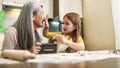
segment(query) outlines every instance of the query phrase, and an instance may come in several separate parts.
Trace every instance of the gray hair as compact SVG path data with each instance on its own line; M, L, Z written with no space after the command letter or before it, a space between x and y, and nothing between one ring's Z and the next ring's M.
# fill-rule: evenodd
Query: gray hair
M18 45L23 49L27 50L31 48L34 44L36 40L35 37L35 32L34 28L33 19L32 20L33 15L36 15L40 8L41 7L42 8L43 7L40 3L31 1L29 2L28 2L24 4L21 12L18 19L14 25L12 26L15 27L17 31Z

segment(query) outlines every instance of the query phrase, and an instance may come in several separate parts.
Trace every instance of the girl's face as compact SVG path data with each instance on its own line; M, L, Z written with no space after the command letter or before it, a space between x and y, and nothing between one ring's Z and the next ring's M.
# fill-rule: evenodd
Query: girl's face
M43 8L40 8L36 15L33 15L33 20L35 29L36 28L43 27L44 16L44 12Z
M74 24L73 26L73 23L65 16L63 20L63 26L64 34L68 34L71 35L71 34L76 28Z

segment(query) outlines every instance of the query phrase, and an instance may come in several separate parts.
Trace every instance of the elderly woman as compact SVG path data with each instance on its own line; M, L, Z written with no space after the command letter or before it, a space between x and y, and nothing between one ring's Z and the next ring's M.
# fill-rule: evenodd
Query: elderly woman
M40 45L41 45L40 40L40 38L37 31L35 30L38 28L43 26L44 17L44 13L43 6L38 2L32 2L34 1L25 3L19 16L19 17L14 25L8 28L5 33L5 39L3 45L3 49L12 49L25 50L29 50L31 53L38 54L41 48Z

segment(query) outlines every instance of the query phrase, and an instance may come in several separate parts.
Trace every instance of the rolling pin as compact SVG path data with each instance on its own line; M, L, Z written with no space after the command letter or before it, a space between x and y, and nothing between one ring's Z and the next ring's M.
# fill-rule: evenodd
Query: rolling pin
M30 51L24 50L3 50L1 54L2 57L10 59L23 61L29 59L33 59L37 56L35 54L28 52Z

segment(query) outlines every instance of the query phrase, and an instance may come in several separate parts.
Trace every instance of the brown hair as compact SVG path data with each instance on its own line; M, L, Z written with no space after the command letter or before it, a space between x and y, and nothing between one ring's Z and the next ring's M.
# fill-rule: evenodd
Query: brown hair
M75 34L72 34L72 38L74 42L77 41L77 37L80 36L81 28L81 20L79 14L72 12L68 13L63 17L63 18L67 17L73 24L76 28L73 33Z

